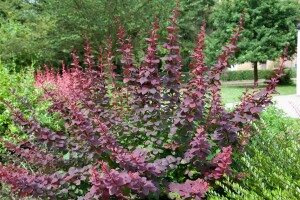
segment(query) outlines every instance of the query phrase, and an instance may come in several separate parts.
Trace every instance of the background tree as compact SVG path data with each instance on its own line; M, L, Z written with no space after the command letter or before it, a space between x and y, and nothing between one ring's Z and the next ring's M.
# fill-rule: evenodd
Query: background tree
M63 0L65 1L51 0L46 1L42 0L29 1L19 0L14 0L10 1L0 1L0 32L1 36L0 43L0 51L1 60L5 62L9 62L13 61L20 65L29 64L34 60L40 64L60 60L68 61L71 57L72 48L79 49L84 45L85 35L88 35L92 46L97 50L99 47L99 43L103 43L108 36L112 36L113 44L116 40L116 17L120 20L127 31L128 35L132 35L134 46L138 49L144 44L142 39L147 35L151 25L151 21L157 16L159 17L161 22L167 22L170 11L175 7L175 2L170 0L157 0L153 1L145 0L100 0L96 1L92 0Z
M49 38L56 29L56 23L54 18L48 13L44 11L39 3L32 3L32 1L14 0L9 1L0 1L0 58L2 62L11 63L13 62L18 65L30 65L32 61L35 61L40 59L49 60L52 56L53 52L48 48L51 48L51 44Z
M210 17L214 30L207 43L208 48L207 53L210 57L219 53L216 49L227 41L231 33L232 28L237 22L242 12L245 11L245 19L244 30L241 37L241 40L238 45L241 53L237 53L235 62L239 63L248 62L252 62L254 67L254 81L258 80L257 62L263 63L269 60L273 60L279 57L286 45L289 45L289 50L288 55L290 56L294 54L296 50L296 25L299 21L300 13L300 6L298 2L294 0L224 0L216 4L213 13Z
M198 33L200 31L201 25L204 20L207 21L217 0L180 0L180 10L181 14L179 18L179 26L181 38L180 43L181 41L182 47L182 53L184 58L183 63L186 66L182 69L186 72L189 68L188 65L190 63L190 59L188 55L192 54L192 50L194 47L194 43ZM210 24L207 24L206 27L207 31L205 32L210 33L211 29Z
M45 4L48 10L52 10L57 18L59 30L54 40L55 45L62 51L69 52L72 45L77 44L76 48L80 50L84 39L81 35L88 34L90 38L92 46L98 48L99 42L105 40L108 36L112 36L113 43L115 43L116 28L115 17L119 18L128 35L132 36L134 50L136 54L145 54L139 50L146 46L143 38L147 36L151 23L157 16L160 22L160 27L165 27L169 22L168 18L171 11L176 5L176 1L172 0L102 0L95 1L93 0L67 0L63 1L51 0ZM208 17L211 12L211 7L215 4L216 0L179 0L180 7L179 26L181 38L180 41L183 47L182 52L185 55L189 55L194 46L194 42L200 29L201 24L204 19L208 19ZM168 33L162 28L160 33L162 41ZM162 54L166 53L163 48L159 47L158 53ZM183 61L184 66L189 63L189 59ZM63 53L59 55L65 55Z
M116 18L120 20L128 35L131 35L133 40L133 46L137 49L144 46L143 38L147 35L151 25L151 23L147 23L153 21L156 16L158 16L161 22L167 21L169 12L175 7L175 3L170 0L165 1L161 0L150 1L148 0L103 0L67 0L63 1L51 0L43 4L47 10L51 10L57 21L57 25L58 29L55 33L52 39L55 47L59 53L57 55L58 59L64 59L69 54L73 47L80 50L82 48L85 33L89 36L90 44L96 49L98 49L100 43L105 42L106 38L111 36L114 45L116 42L117 27Z
M112 36L112 43L116 44L116 17L120 20L128 35L132 35L133 49L138 56L145 53L141 51L146 45L144 39L147 35L154 17L158 17L160 22L160 27L165 27L170 24L168 19L170 12L176 5L176 1L172 0L74 0L66 0L62 1L56 0L12 0L10 1L0 1L0 21L1 25L0 30L1 37L0 42L0 54L2 62L14 62L19 65L29 65L33 60L42 65L45 63L51 63L55 66L59 66L59 61L63 60L66 62L70 61L72 48L79 49L84 45L85 35L87 34L93 49L97 50L100 43L104 43L108 36ZM187 58L193 48L193 44L199 30L201 22L208 17L211 12L211 7L215 4L215 0L180 0L180 9L179 24L181 38L180 41L183 47L182 54ZM164 28L160 29L161 41L168 35ZM158 51L159 54L166 54L165 49L159 46ZM183 64L187 66L190 60L185 58ZM113 46L114 49L119 47ZM188 66L184 69L188 70Z

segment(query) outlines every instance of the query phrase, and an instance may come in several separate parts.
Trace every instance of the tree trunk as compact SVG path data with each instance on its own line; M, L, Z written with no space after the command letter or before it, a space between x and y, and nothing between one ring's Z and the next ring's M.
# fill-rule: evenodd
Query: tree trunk
M254 84L256 84L258 80L258 62L254 62L253 64L254 70Z

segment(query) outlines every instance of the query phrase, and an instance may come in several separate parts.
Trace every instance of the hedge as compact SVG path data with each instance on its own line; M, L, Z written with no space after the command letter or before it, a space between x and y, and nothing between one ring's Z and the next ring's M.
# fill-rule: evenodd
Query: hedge
M253 80L253 70L242 70L240 71L227 71L228 76L223 76L222 75L221 80L225 81L229 81L246 80ZM265 79L269 77L270 77L273 72L273 70L258 70L258 79ZM288 72L289 70L291 74L291 78L295 78L296 76L296 70L289 69Z
M221 80L224 81L236 81L249 80L253 80L253 70L242 70L238 71L227 71L227 76L221 76ZM258 70L258 79L268 79L272 76L273 70ZM288 69L287 73L289 74L289 78L296 78L296 70L294 69ZM184 81L189 80L190 76L189 72L187 72L182 74Z

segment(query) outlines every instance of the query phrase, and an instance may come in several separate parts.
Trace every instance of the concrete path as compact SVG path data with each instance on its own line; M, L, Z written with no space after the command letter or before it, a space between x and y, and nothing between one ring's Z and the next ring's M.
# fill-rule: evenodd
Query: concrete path
M273 97L273 101L275 104L275 106L283 110L289 116L293 118L300 118L300 96L297 96L296 94L294 95L287 95L277 96ZM229 108L235 107L238 103L229 103L225 105L225 106Z
M295 118L300 118L300 96L294 95L284 95L282 96L277 96L273 97L273 100L276 106L277 107L284 110L287 114L289 116Z

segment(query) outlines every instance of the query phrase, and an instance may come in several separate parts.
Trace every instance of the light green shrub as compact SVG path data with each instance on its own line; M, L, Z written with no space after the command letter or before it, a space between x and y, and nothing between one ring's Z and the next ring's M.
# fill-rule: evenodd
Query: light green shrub
M299 169L300 163L300 128L300 121L289 118L281 111L271 106L267 111L262 114L262 119L260 123L253 126L257 129L258 133L252 140L249 145L245 150L244 157L240 160L235 160L235 170L240 172L242 171L246 173L246 178L240 181L226 179L221 182L216 182L220 187L220 191L211 191L208 199L271 199L284 199L295 200L300 198L300 173Z
M54 120L55 116L49 116L46 111L50 104L46 101L41 101L40 97L42 92L34 87L34 71L33 67L29 67L19 72L10 71L7 67L0 63L0 99L4 100L8 103L12 104L14 108L17 108L25 114L25 118L31 117L33 109L37 117L43 124L47 124L51 127L58 129L60 121L58 120ZM6 106L0 101L0 137L3 139L9 139L10 141L14 141L14 136L18 135L17 139L21 140L27 137L21 131L19 126L15 125L11 118L11 114L10 109ZM0 143L0 160L4 161L7 153L2 143Z

